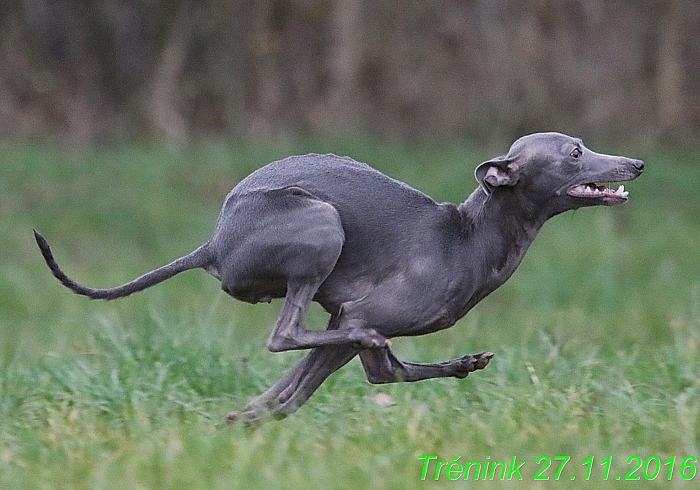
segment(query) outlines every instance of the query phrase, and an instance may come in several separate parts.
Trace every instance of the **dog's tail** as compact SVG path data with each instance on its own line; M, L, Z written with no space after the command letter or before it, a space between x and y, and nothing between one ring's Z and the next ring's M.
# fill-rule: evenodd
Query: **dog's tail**
M79 284L67 276L59 267L54 258L48 243L38 232L34 231L35 238L43 256L52 273L62 284L77 294L86 296L92 299L101 299L110 300L120 298L145 289L168 279L181 272L195 268L206 268L211 262L210 254L206 245L200 247L191 253L175 260L169 264L149 272L126 284L117 287L106 289L95 289Z

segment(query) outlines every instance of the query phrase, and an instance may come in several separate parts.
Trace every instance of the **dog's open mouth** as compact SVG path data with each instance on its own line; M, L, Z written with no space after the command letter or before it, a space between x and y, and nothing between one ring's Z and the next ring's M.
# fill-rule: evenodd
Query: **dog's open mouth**
M588 198L600 198L605 200L605 201L618 203L625 202L628 198L629 192L625 190L624 185L621 185L615 190L609 188L604 185L600 185L593 183L587 183L574 186L567 191L567 194L573 197Z

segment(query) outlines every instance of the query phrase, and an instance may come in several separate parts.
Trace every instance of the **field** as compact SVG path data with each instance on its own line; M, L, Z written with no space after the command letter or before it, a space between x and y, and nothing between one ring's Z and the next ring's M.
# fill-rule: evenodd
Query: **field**
M473 461L499 470L480 473L480 488L698 488L700 435L700 155L659 150L616 150L647 161L646 174L629 186L630 202L614 208L583 209L549 221L512 279L450 329L429 336L394 340L396 353L408 361L433 362L487 350L497 353L489 367L462 380L449 379L380 386L369 385L357 359L332 376L294 416L251 429L238 425L216 428L224 416L267 388L304 353L270 354L264 345L281 303L251 306L233 300L203 271L191 271L138 295L114 302L92 301L73 295L50 276L33 241L33 227L48 239L62 268L82 283L104 287L120 284L194 249L208 237L226 192L253 169L288 154L319 150L349 154L444 201L461 201L476 187L472 169L491 154L466 146L400 148L364 142L349 144L327 141L259 146L210 145L174 152L152 147L124 147L77 154L4 143L0 149L0 489L471 488L477 467L461 472ZM316 307L308 319L312 328L324 328L327 316Z

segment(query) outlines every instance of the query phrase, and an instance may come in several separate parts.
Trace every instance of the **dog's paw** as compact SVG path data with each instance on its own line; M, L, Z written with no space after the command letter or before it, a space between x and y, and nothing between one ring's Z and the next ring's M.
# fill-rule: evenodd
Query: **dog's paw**
M363 328L356 328L358 329L353 329L348 332L348 337L352 345L359 350L372 349L377 349L390 346L391 342L373 329Z
M465 378L470 373L474 371L483 369L488 365L490 360L495 354L491 352L483 352L483 353L472 355L467 355L457 360L457 364L454 376L458 378Z
M248 429L254 429L266 422L278 418L268 410L260 407L252 408L247 407L242 411L234 411L227 414L223 421L217 424L217 428L224 428L236 424L241 424Z
M476 370L484 369L488 365L490 361L494 356L495 354L491 352L482 352L484 353L477 354L473 356L476 360L475 365Z

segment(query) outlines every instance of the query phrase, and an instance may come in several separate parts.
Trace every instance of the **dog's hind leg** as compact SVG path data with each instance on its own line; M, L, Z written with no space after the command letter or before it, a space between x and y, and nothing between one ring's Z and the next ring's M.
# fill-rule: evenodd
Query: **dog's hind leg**
M379 348L387 345L387 340L373 329L360 326L349 326L340 329L330 328L324 331L309 330L305 327L304 320L308 307L318 287L316 284L301 284L289 283L286 298L277 323L267 343L268 349L274 352L295 349L300 349L331 345L348 344L356 348L365 349Z
M304 349L328 345L351 344L360 348L376 348L386 345L386 339L374 330L359 322L337 330L317 331L307 329L304 322L308 306L327 277L331 274L342 251L345 236L340 217L335 207L300 188L289 187L252 193L230 199L226 205L212 241L213 248L224 250L221 268L222 287L235 297L253 302L269 297L278 297L278 291L284 291L285 301L276 325L267 343L268 348L274 352L296 349Z
M464 378L471 372L485 368L494 354L490 352L486 352L474 355L467 355L461 358L438 363L415 363L400 361L388 347L380 349L364 350L359 354L369 382L375 384L416 381L433 378L450 377Z

